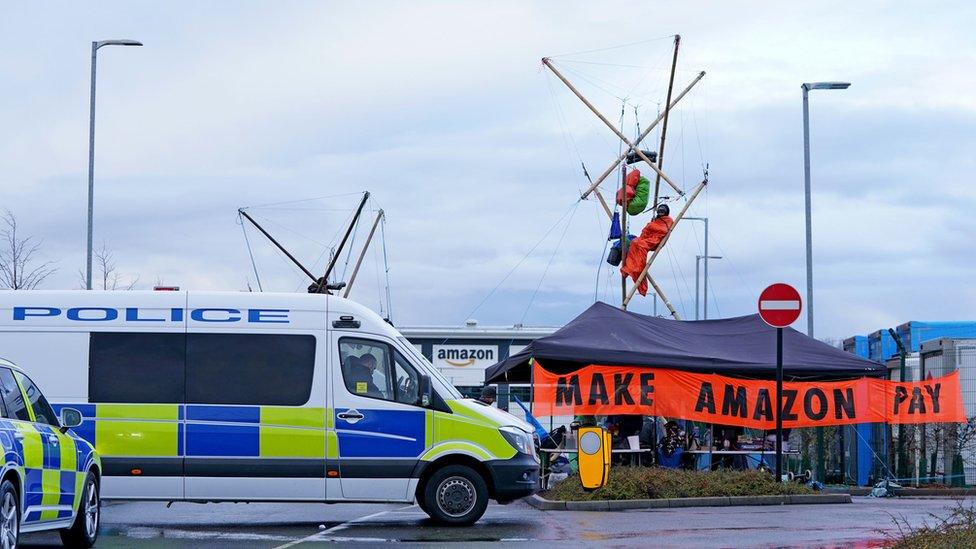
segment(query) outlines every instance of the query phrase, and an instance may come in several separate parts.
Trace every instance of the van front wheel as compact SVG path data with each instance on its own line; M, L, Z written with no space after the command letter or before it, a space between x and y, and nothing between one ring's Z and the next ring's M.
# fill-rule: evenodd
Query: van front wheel
M463 465L449 465L435 472L429 479L425 485L420 506L433 520L442 524L464 526L471 525L481 518L486 509L488 501L488 491L486 483L479 473L471 468Z

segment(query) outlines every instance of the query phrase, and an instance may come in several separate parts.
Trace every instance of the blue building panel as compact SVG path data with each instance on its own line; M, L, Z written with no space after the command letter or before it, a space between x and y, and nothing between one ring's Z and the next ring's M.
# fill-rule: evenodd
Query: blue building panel
M869 342L867 336L853 336L843 341L843 347L844 351L854 354L863 358L869 358Z
M943 338L976 338L976 321L942 321L938 322L924 321L909 321L898 326L895 330L910 352L918 352L922 343L932 340Z
M867 358L883 363L897 354L897 345L887 329L883 329L869 334L868 339L869 352Z

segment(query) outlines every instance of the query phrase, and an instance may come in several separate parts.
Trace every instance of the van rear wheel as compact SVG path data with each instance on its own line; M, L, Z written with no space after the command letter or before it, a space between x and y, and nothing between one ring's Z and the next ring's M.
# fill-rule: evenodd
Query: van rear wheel
M480 474L472 468L462 465L449 465L433 473L425 485L420 506L434 521L448 525L466 526L474 523L482 517L486 509L488 501L488 491L486 483Z

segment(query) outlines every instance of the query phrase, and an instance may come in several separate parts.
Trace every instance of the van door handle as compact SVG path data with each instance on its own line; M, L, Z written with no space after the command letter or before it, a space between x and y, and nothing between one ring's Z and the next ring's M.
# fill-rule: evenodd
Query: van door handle
M342 412L338 413L336 417L353 423L366 417L361 413L356 410L349 410L346 412Z
M59 443L59 439L54 435L49 435L48 438L49 442L53 445L58 445Z
M16 431L13 436L14 436L15 439L20 440L22 441L25 437L25 436L22 432Z

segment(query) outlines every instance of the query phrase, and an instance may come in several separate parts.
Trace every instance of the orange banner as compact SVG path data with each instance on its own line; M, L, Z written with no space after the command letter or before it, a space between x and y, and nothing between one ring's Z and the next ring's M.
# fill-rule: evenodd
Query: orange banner
M550 373L536 360L533 367L534 404L533 413L537 416L638 414L763 429L775 429L775 381L747 380L712 374L700 374L668 369L591 365L567 374ZM949 375L920 382L897 382L865 377L849 381L831 382L783 382L783 428L869 423L966 423L958 372Z

